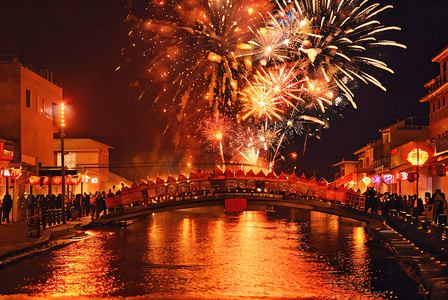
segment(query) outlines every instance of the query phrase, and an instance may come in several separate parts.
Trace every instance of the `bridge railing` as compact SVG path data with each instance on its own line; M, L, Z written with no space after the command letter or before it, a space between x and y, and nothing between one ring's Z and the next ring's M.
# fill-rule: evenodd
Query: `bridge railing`
M219 178L207 178L191 180L174 181L158 184L142 184L138 186L135 183L131 188L123 189L120 195L109 197L105 199L107 208L116 208L128 206L144 205L169 201L176 201L202 195L214 195L230 193L249 193L254 196L257 193L262 193L266 198L266 195L277 195L276 198L289 197L306 197L312 199L318 199L345 205L354 208L364 210L365 197L359 193L352 190L341 187L336 189L327 185L317 183L315 180L311 181L301 180L294 181L264 178L227 178L223 177Z

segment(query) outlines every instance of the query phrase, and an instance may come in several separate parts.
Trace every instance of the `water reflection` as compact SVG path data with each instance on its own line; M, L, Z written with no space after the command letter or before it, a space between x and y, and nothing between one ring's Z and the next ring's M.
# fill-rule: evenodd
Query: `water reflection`
M110 261L113 257L113 252L110 250L104 250L105 240L93 238L88 238L80 242L76 243L57 251L51 253L49 261L41 267L46 271L45 275L46 279L34 285L24 286L22 291L29 291L33 294L49 296L49 297L62 296L99 295L108 295L115 292L120 289L120 283L111 275L113 271L110 265Z
M42 296L106 296L125 297L132 296L180 298L222 298L269 297L303 299L383 299L388 293L375 291L370 284L373 280L369 252L365 244L366 236L362 227L347 226L339 221L338 217L312 212L287 212L296 219L269 219L265 212L248 211L237 215L224 215L221 207L218 212L199 214L195 211L183 211L160 213L139 221L124 229L114 229L115 234L111 235L106 232L98 232L92 237L54 252L40 255L11 267L12 278L0 274L0 281L6 284L0 288L0 294L25 293ZM32 279L22 274L36 274Z

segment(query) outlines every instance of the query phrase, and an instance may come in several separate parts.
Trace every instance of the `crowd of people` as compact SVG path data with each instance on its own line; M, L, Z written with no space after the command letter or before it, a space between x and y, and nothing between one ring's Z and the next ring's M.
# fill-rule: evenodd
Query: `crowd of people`
M108 211L106 205L105 198L115 195L113 193L110 189L108 194L103 191L94 193L87 193L71 195L71 197L65 199L64 208L64 212L66 220L74 220L81 217L88 216L98 219L102 214L106 214ZM26 210L26 217L28 221L30 217L35 216L36 214L51 210L58 210L62 209L63 203L62 198L62 194L55 195L53 194L47 195L39 194L37 195L29 194L21 200L21 206ZM10 195L6 194L0 204L0 220L10 223L9 217L12 206L12 199Z
M364 211L377 214L387 215L390 209L394 209L398 211L405 211L412 214L416 218L429 220L439 224L447 224L446 216L448 215L448 207L446 198L444 192L443 194L439 188L431 195L430 191L425 193L425 199L419 198L415 195L399 195L396 193L391 193L387 192L383 194L378 193L374 188L368 188L364 194L366 197Z

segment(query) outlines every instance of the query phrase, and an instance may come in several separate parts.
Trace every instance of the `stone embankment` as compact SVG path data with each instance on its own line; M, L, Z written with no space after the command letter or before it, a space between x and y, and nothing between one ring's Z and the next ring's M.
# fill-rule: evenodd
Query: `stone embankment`
M381 241L394 256L397 262L404 272L412 279L420 284L420 295L429 300L435 300L448 299L448 268L447 264L448 256L448 239L447 237L448 227L446 226L432 224L432 222L417 220L410 215L404 212L398 212L392 211L387 220L388 229L371 229L372 239Z

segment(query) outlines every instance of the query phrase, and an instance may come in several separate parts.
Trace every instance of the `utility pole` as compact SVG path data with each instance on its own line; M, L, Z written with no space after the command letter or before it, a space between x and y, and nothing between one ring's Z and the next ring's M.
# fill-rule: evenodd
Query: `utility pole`
M64 153L65 155L64 145L65 131L64 133L65 122L64 109L65 111L64 103L61 103L61 132L60 136L61 144L61 167L62 187L62 223L66 225L65 206L65 168Z

